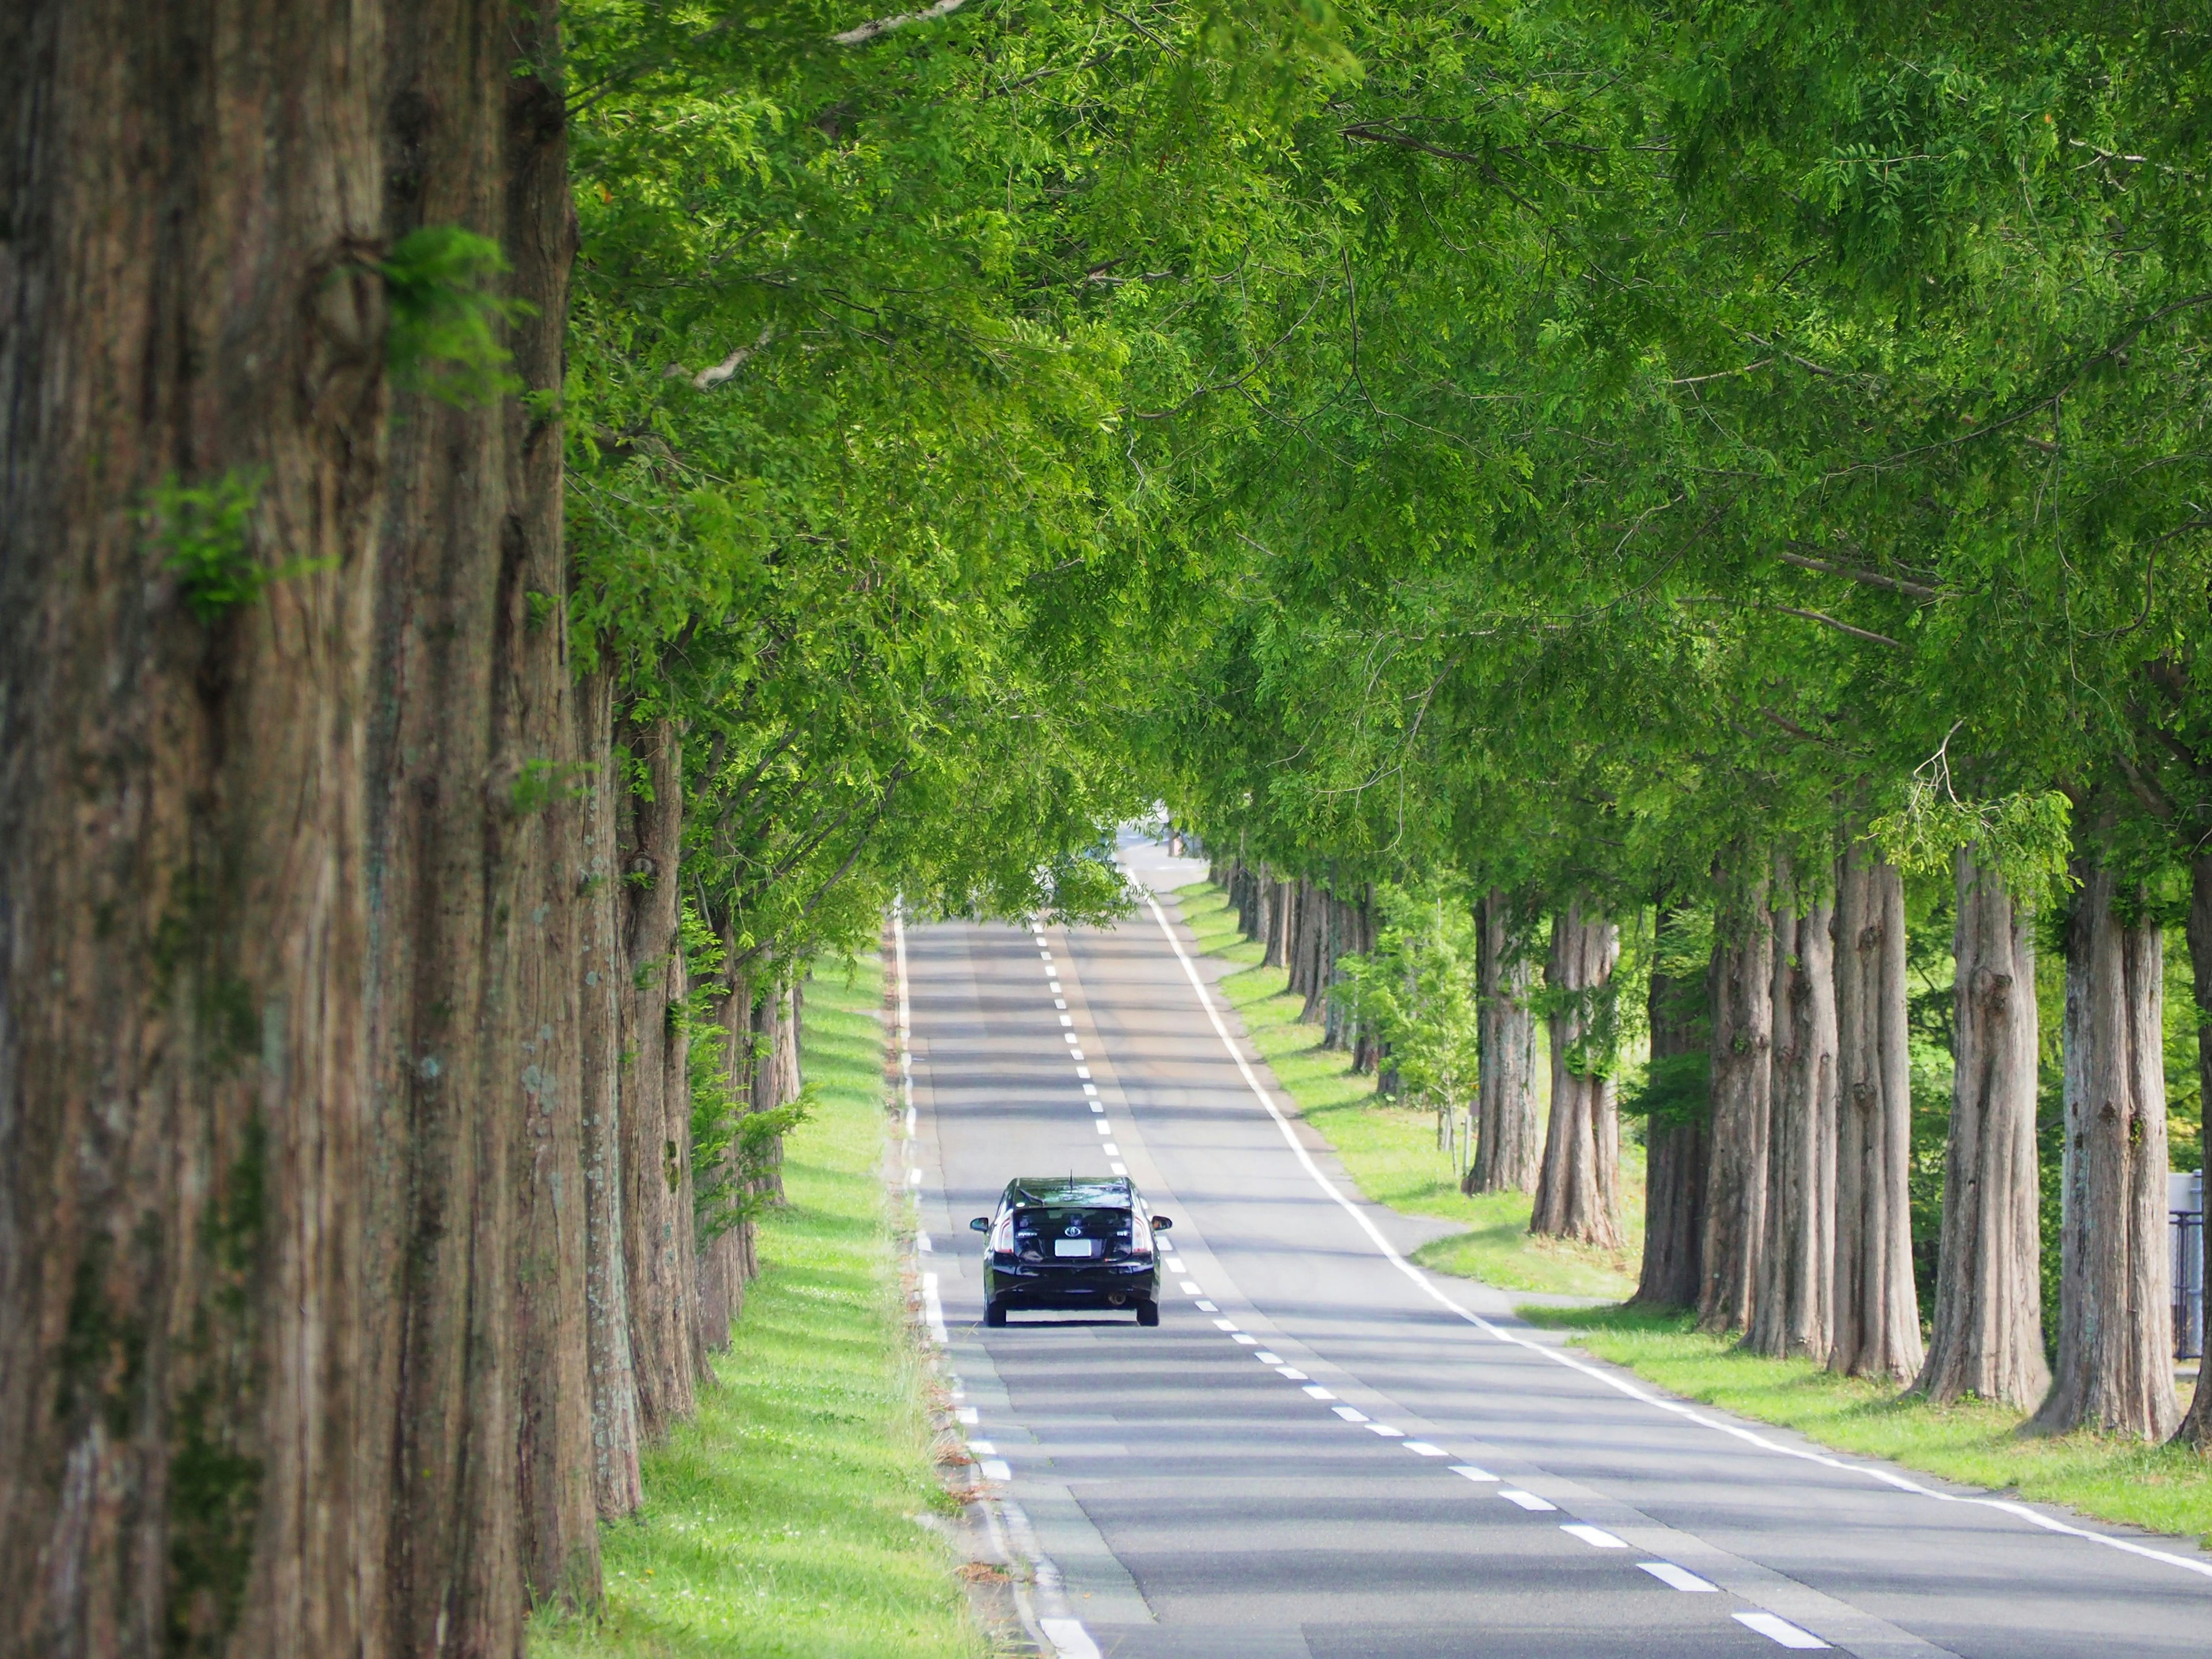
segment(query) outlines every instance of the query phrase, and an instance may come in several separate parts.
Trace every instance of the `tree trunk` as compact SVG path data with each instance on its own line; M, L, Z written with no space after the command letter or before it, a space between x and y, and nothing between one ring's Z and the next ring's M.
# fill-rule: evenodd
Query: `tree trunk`
M1698 1328L1714 1333L1745 1329L1753 1316L1765 1218L1772 1021L1773 938L1763 869L1743 890L1730 892L1723 882L1717 908L1709 999L1712 1018L1711 1081L1711 1117Z
M1924 1359L1912 1265L1909 1188L1911 1116L1903 885L1900 873L1865 842L1854 843L1838 861L1835 966L1839 1068L1833 1344L1830 1368L1847 1375L1885 1376L1903 1383L1917 1374Z
M1478 1066L1474 1158L1462 1184L1467 1193L1534 1190L1542 1158L1534 1087L1534 967L1523 922L1518 924L1507 894L1492 887L1478 906Z
M1673 978L1655 964L1648 991L1651 1078L1657 1099L1646 1121L1647 1186L1644 1246L1635 1303L1656 1306L1686 1308L1696 1305L1702 1282L1701 1264L1711 1104L1701 1080L1693 1085L1686 1072L1704 1073L1709 1065L1705 1051L1709 1040L1705 983ZM1678 911L1663 896L1656 908L1656 939L1663 940L1674 925Z
M1346 1006L1335 994L1336 987L1345 982L1346 975L1340 965L1343 957L1355 952L1358 947L1357 909L1351 902L1332 896L1329 904L1328 962L1321 1012L1323 1027L1322 1048L1340 1051L1351 1047L1352 1022Z
M1795 880L1790 860L1778 858L1773 890L1772 1024L1766 1195L1758 1291L1744 1346L1771 1357L1803 1357L1825 1364L1832 1343L1838 1073L1832 901Z
M1286 962L1286 941L1295 924L1296 884L1287 880L1273 879L1268 883L1268 902L1266 908L1267 922L1264 933L1263 967L1283 967Z
M1969 848L1955 854L1955 1065L1933 1321L1927 1358L1913 1387L1941 1404L1969 1396L2002 1401L2025 1412L2041 1400L2051 1382L2042 1341L2039 1160L2036 1137L2038 1028L2032 924L2015 907L1996 871L1978 866Z
M613 745L612 676L603 669L584 678L575 692L580 752L588 763L580 799L581 888L579 937L582 986L580 1014L581 1161L586 1222L586 1327L596 1504L601 1516L611 1519L631 1514L641 1505L637 1382L632 1353L623 1215L620 988L623 982L622 855L617 842L618 768Z
M2191 860L2191 901L2185 929L2192 969L2192 993L2197 1018L2197 1048L2201 1102L2212 1099L2212 854L2202 854ZM2212 1449L2212 1374L2200 1359L2200 1378L2188 1413L2178 1437L2203 1449ZM2204 1254L2204 1272L2199 1284L2212 1285L2212 1227L2199 1227L2199 1244ZM2212 1170L2212 1112L2204 1113L2200 1133L2205 1155L2200 1167Z
M1619 949L1617 927L1583 908L1579 899L1554 918L1547 979L1553 993L1573 1000L1551 1016L1552 1098L1542 1164L1529 1230L1533 1233L1572 1239L1604 1249L1619 1250L1625 1243L1619 1186L1617 1103L1613 1079L1601 1070L1599 1060L1579 1052L1585 1040L1602 1036L1606 1000Z
M520 1106L515 1283L522 1561L532 1598L581 1608L599 1601L600 1579L586 1323L586 1212L582 1200L580 808L562 514L562 445L557 416L575 230L569 189L563 93L550 75L560 59L553 0L532 0L507 15L513 66L503 77L507 198L503 244L512 267L511 290L531 307L512 331L513 366L524 393L502 403L510 511L502 530L508 546L496 694L509 747L520 757L521 899L508 924L514 997L507 1030L506 1070Z
M673 1058L678 1044L673 1011L682 998L678 884L682 774L673 726L666 720L626 728L627 746L646 769L646 792L629 796L623 842L624 976L620 988L623 1213L633 1361L637 1379L641 1434L658 1441L694 1407L694 1279L689 1262L692 1234L687 1092Z
M2124 921L2115 912L2115 880L2104 866L2077 860L2079 884L2069 926L2065 1017L2065 1106L2059 1333L2054 1385L2029 1425L2037 1432L2063 1433L2082 1426L2152 1439L2168 1437L2180 1419L2172 1378L2171 1267L2166 1206L2166 1101L2161 1049L2162 940L2154 921Z
M698 1346L702 1355L726 1347L741 1309L745 1278L744 1223L718 1224L714 1236L701 1237L696 1251L698 1285ZM756 988L750 978L740 973L726 979L715 1011L715 1019L723 1032L723 1083L733 1101L749 1101L754 1093L756 1073ZM733 1146L720 1170L696 1171L694 1182L710 1181L723 1189L726 1201L735 1197L729 1186L738 1178L736 1151ZM733 942L726 924L723 939L726 953Z
M356 1489L364 1429L362 1205L380 1149L365 1133L362 720L385 416L383 294L362 265L380 244L381 174L374 129L383 61L375 9L310 3L226 20L211 8L21 0L0 15L0 96L11 117L0 155L0 1651L39 1656L356 1652L374 1617L356 1574L382 1532ZM256 576L236 604L170 563L198 545L204 574ZM235 534L177 498L184 488L240 504Z

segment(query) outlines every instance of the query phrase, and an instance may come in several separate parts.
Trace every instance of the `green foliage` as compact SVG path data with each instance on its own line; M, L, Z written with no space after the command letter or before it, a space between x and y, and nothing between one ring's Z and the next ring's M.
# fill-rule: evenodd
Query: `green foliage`
M459 407L490 403L520 388L520 381L506 369L511 357L501 338L501 326L533 313L528 303L498 293L499 281L510 268L498 243L455 225L423 227L402 238L373 268L385 285L390 317L386 351L389 370L399 386Z
M200 485L185 485L173 473L150 492L144 516L150 543L161 554L163 568L175 578L182 602L202 623L211 625L234 611L258 601L269 584L284 573L261 563L252 549L252 526L264 483L259 472L233 471Z
M1376 890L1382 918L1373 952L1343 957L1344 982L1335 990L1363 1024L1371 1024L1385 1043L1411 1101L1454 1109L1462 1107L1474 1089L1479 1048L1477 938L1463 884L1440 874L1413 888L1386 883Z

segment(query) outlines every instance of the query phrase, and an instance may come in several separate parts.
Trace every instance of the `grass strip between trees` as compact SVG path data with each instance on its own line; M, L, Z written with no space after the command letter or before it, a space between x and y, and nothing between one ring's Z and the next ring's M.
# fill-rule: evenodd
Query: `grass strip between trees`
M749 1289L730 1350L715 1357L716 1382L701 1389L698 1418L645 1457L645 1508L635 1517L603 1527L607 1611L599 1621L541 1616L530 1644L536 1659L611 1656L713 1659L975 1659L987 1650L945 1545L914 1517L955 1508L933 1475L921 1367L907 1332L881 1176L884 1097L880 968L865 958L853 973L826 961L806 988L801 1067L815 1091L813 1115L788 1137L783 1169L788 1206L763 1218L758 1240L764 1275Z
M2188 1448L2147 1445L2082 1433L2053 1438L2020 1436L2021 1414L2001 1406L1971 1401L1941 1407L1877 1382L1838 1376L1802 1360L1777 1360L1741 1352L1732 1338L1698 1334L1691 1315L1623 1307L1579 1309L1528 1306L1518 1310L1534 1324L1576 1332L1577 1344L1596 1357L1622 1365L1672 1393L1752 1419L1791 1428L1825 1445L2038 1502L2063 1504L2099 1519L2197 1538L2201 1547L2212 1548L2212 1462Z
M1437 1148L1434 1114L1426 1108L1395 1106L1375 1095L1372 1078L1352 1073L1350 1054L1321 1048L1321 1029L1298 1021L1304 999L1285 993L1288 976L1284 969L1259 967L1263 948L1242 938L1225 890L1202 881L1174 894L1202 952L1243 966L1221 981L1223 996L1237 1010L1256 1048L1305 1116L1332 1146L1364 1196L1404 1212L1457 1221L1468 1230L1424 1246L1413 1258L1428 1268L1514 1291L1623 1298L1633 1292L1643 1245L1644 1180L1642 1147L1625 1143L1621 1150L1626 1246L1619 1255L1528 1234L1533 1199L1527 1194L1462 1194L1449 1156Z

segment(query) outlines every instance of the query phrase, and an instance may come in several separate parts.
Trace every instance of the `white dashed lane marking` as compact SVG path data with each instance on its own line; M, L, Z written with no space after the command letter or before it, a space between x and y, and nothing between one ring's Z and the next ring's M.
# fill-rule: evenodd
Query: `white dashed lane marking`
M1787 1649L1811 1650L1828 1649L1830 1644L1777 1615L1764 1612L1739 1612L1732 1615L1737 1621Z
M1347 1422L1355 1423L1364 1423L1369 1420L1366 1414L1350 1406L1338 1405L1332 1408L1336 1414Z
M1195 1302L1194 1306L1200 1310L1210 1313L1218 1312L1218 1305L1212 1301L1201 1298Z
M1562 1531L1595 1547L1607 1549L1626 1548L1625 1541L1614 1535L1595 1526L1581 1523L1565 1523L1561 1528Z
M1425 1457L1441 1457L1449 1455L1443 1449L1424 1440L1409 1439L1402 1443L1406 1450Z
M1197 1283L1187 1279L1181 1282L1180 1288L1183 1293L1195 1297L1202 1294L1201 1288Z
M1637 1564L1640 1569L1679 1591L1698 1593L1717 1593L1717 1586L1673 1563L1662 1561L1648 1561Z
M1385 1438L1401 1439L1405 1437L1404 1431L1391 1425L1370 1421L1365 1426L1372 1432Z
M1333 1393L1325 1387L1318 1384L1309 1384L1302 1391L1316 1400L1332 1400L1335 1398Z
M1498 1481L1499 1477L1477 1466L1462 1464L1452 1466L1451 1471L1471 1481L1478 1483L1491 1483Z
M1535 1495L1516 1488L1506 1487L1501 1489L1498 1496L1525 1510L1532 1511L1553 1511L1557 1506Z

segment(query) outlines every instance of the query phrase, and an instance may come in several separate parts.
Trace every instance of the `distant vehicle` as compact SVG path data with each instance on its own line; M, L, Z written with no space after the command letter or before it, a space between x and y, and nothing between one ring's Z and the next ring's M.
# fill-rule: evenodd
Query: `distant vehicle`
M1158 1277L1154 1235L1170 1230L1170 1218L1153 1215L1128 1178L1057 1177L1018 1178L1006 1187L994 1216L973 1218L970 1229L990 1235L985 1255L985 1324L1003 1327L1009 1309L1133 1310L1140 1326L1158 1325Z

